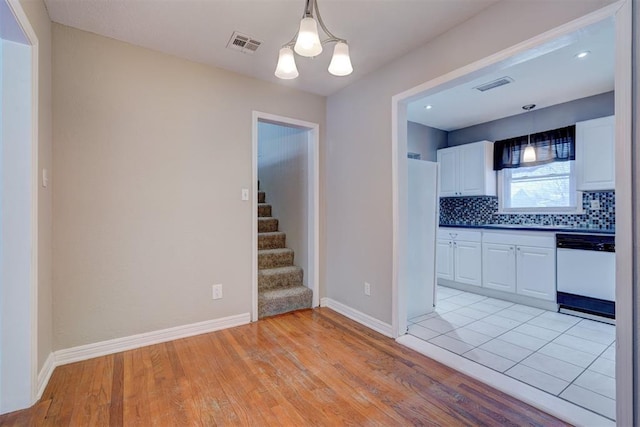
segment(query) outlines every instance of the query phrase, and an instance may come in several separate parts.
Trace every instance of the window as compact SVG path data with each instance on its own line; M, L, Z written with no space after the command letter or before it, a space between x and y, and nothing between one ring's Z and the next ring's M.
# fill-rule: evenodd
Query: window
M574 161L566 161L562 162L553 162L542 165L509 169L502 169L501 174L501 211L542 213L547 212L565 212L570 213L578 211L581 206L577 206L578 195L576 189L575 168Z

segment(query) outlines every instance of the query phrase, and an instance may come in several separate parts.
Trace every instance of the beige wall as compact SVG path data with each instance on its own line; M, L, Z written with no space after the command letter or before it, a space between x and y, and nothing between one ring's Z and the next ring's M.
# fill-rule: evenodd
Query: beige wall
M60 25L53 24L54 149L55 186L54 191L54 348L61 349L251 311L251 203L241 201L241 188L251 188L251 125L252 109L318 123L323 137L325 117L325 98L270 84ZM211 301L211 284L222 283L224 299Z
M45 168L52 172L52 103L51 64L52 53L51 38L51 24L48 13L42 0L20 0L21 5L38 39L38 91L38 166L40 171ZM38 321L38 370L40 370L53 348L52 341L52 197L51 186L44 188L39 185L38 198Z
M309 182L308 175L309 169L308 165L309 157L308 146L309 134L308 130L269 123L260 121L258 131L258 175L261 189L266 192L266 202L272 205L272 215L279 220L279 230L286 233L286 245L293 250L295 255L294 260L295 264L304 270L304 283L307 287L312 282L309 268L308 251L309 214L308 205L311 195L308 188Z
M552 1L500 2L420 48L368 75L327 99L327 156L325 164L327 189L326 226L326 251L325 292L327 296L385 322L391 323L392 303L392 199L391 176L391 99L394 95L535 36L594 10L611 1ZM371 296L364 296L362 284L366 281L372 284Z

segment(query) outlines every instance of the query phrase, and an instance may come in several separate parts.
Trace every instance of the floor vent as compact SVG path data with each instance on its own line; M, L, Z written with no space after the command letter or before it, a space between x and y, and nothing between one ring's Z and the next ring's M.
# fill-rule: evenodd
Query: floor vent
M483 92L502 86L515 82L512 78L508 77L503 77L496 80L477 86L473 88L479 91Z
M255 39L250 36L235 31L232 35L226 47L233 50L239 51L246 54L253 54L260 46L262 42Z

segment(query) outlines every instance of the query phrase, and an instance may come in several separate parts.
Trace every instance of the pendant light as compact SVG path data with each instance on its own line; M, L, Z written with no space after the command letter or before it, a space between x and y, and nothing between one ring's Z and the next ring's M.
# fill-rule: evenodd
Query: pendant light
M280 49L278 62L275 73L278 78L285 79L292 79L298 76L297 69L293 52L304 57L314 57L322 53L324 44L331 43L336 43L331 61L328 70L334 76L345 76L351 74L353 70L349 54L349 48L346 40L334 36L326 27L321 17L316 0L306 0L306 6L298 30L292 39ZM318 29L318 23L327 38L321 41Z
M531 132L533 132L533 125L532 123L531 130L528 135L528 143L524 151L523 156L523 162L527 163L536 161L536 153L534 148L531 144ZM535 108L536 104L529 104L522 107L525 111L529 112Z

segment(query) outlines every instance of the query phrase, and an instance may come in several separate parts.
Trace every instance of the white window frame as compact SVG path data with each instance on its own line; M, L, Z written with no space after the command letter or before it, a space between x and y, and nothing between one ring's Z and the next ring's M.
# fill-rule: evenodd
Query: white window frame
M582 214L584 211L582 203L582 192L575 189L576 206L572 207L555 207L543 208L539 207L523 208L512 208L504 206L505 196L505 183L504 185L505 178L503 170L498 170L498 192L499 206L498 213L501 214L563 214ZM575 160L571 167L571 178L573 182L572 188L576 186L576 167Z

